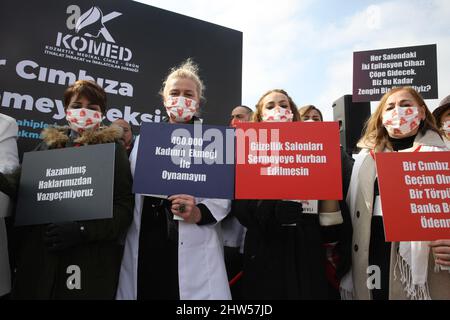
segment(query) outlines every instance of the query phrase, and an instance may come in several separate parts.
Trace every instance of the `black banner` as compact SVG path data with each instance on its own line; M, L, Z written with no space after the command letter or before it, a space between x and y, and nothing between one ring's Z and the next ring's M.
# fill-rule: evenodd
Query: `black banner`
M32 149L36 144L42 129L53 124L66 124L62 96L66 87L78 79L89 79L95 81L104 88L108 95L107 123L122 117L133 126L136 135L142 122L160 122L165 111L158 93L169 69L191 56L200 67L200 75L205 82L207 103L200 106L205 123L223 125L227 124L230 110L241 102L242 33L216 25L132 1L120 0L51 0L39 1L17 0L5 0L0 2L0 104L0 112L15 117L19 125L19 149L21 153Z
M78 221L112 218L113 214L113 200L115 143L60 149L45 151L28 152L24 154L15 224L20 225L30 225L61 222Z
M394 87L407 86L412 87L421 94L424 99L433 99L438 98L437 61L437 50L436 45L425 45L423 46L407 47L370 51L354 52L353 67L353 102L367 102L380 100L382 96Z

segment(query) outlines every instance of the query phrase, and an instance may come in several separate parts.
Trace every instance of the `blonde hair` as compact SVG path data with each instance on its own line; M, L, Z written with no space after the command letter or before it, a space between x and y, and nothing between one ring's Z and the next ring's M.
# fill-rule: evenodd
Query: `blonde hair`
M432 130L439 134L435 121L424 100L418 92L411 87L398 87L392 89L383 96L379 103L378 107L365 124L363 131L363 134L357 145L360 148L366 148L368 147L376 151L383 151L386 146L391 148L388 138L388 133L382 122L382 115L388 98L393 94L400 91L406 91L411 94L414 99L419 105L419 107L423 107L425 112L425 118L421 123L419 131L424 135L427 130Z
M189 58L183 62L178 66L172 68L163 83L163 85L159 93L163 98L166 92L167 84L170 80L177 78L191 79L196 85L197 89L197 93L200 100L205 100L204 95L205 86L199 76L199 68L197 64L190 58Z
M262 122L262 117L263 101L265 97L272 93L280 93L286 96L288 100L289 104L289 106L293 114L293 120L291 121L300 121L300 115L297 109L296 105L292 99L285 90L279 89L274 89L267 92L261 97L256 105L256 110L253 115L253 121L256 122Z

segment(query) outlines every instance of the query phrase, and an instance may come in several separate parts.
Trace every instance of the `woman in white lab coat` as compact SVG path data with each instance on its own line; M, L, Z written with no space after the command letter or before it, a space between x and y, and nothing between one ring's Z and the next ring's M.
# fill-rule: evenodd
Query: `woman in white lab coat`
M121 268L117 299L163 300L225 300L231 298L224 261L220 221L225 218L229 211L231 201L227 200L196 198L190 195L173 195L167 199L144 196L136 193L133 223L129 230L125 243L125 250ZM194 115L198 110L203 93L203 84L198 75L198 67L188 60L179 67L172 69L163 85L161 93L168 115L168 123L193 123L198 119ZM131 170L134 175L139 143L138 137L130 156ZM183 218L182 222L177 220L176 216Z

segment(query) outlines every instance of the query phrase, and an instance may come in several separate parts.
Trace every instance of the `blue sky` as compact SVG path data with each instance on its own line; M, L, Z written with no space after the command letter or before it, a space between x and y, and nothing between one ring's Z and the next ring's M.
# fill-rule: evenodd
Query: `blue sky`
M139 0L144 3L235 29L243 32L243 76L242 103L252 107L266 90L283 87L292 96L297 105L314 104L323 111L325 120L332 120L332 102L344 94L351 94L352 86L352 58L355 51L430 44L438 44L439 92L439 99L426 101L432 111L441 99L450 93L450 0L387 0L381 1L363 0L215 0Z

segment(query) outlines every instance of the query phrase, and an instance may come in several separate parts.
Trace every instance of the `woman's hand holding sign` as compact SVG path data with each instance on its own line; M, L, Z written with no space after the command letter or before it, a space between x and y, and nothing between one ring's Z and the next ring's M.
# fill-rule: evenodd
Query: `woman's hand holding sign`
M200 209L196 206L196 202L194 197L189 195L182 194L180 195L173 195L168 198L172 203L171 210L173 214L178 216L182 218L185 222L194 224L200 222L201 218L201 213Z
M433 254L435 258L435 263L444 266L450 266L450 240L438 240L430 243L430 246L432 250Z

